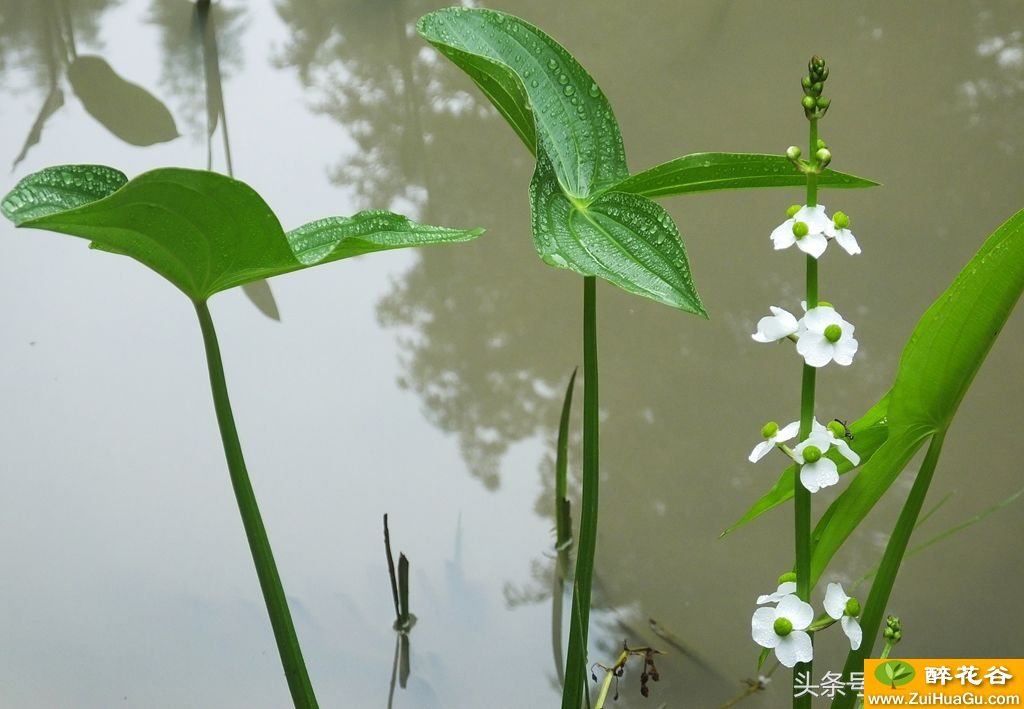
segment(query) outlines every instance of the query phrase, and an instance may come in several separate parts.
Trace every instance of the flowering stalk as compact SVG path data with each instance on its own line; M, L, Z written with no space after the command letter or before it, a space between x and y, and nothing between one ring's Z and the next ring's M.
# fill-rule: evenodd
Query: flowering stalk
M811 555L811 491L802 484L800 475L795 475L794 480L794 513L796 596L804 602L809 602L811 593L810 577ZM800 425L798 441L803 441L810 436L814 417L814 410L816 379L816 368L804 362L802 375ZM805 258L806 266L805 291L806 305L808 310L818 307L818 262L815 256L808 254ZM808 111L805 103L805 111L809 121L809 155L814 156L818 149L818 116ZM807 172L806 207L817 207L817 173L812 170ZM798 675L811 676L813 659L803 663L798 663L793 671L793 685L795 691ZM810 708L810 695L805 693L800 696L794 691L793 709ZM811 59L812 71L815 60Z

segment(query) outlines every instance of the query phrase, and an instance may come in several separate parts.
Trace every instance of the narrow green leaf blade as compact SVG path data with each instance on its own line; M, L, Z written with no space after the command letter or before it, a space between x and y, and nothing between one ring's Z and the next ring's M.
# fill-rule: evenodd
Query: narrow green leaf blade
M849 487L835 500L817 526L812 557L812 582L816 581L838 549L874 506L927 438L948 428L963 397L1024 289L1024 210L1020 210L990 236L949 287L922 316L903 352L891 396L889 411L890 437Z
M536 27L515 16L484 9L448 8L427 14L418 21L417 29L423 37L468 74L479 86L535 154L542 148L550 157L559 182L570 196L585 198L626 178L628 173L620 130L607 100L591 76L564 47ZM526 104L534 122L532 130L527 124Z
M106 197L120 189L128 180L122 172L105 166L97 165L65 165L50 167L25 177L5 196L0 207L3 215L17 226L38 218L76 208Z
M598 276L627 291L685 311L707 317L691 277L686 250L673 220L661 206L645 198L620 192L606 192L588 204L570 201L560 189L549 163L542 150L530 189L535 247L544 262L555 267L569 269L586 276Z
M907 426L925 425L937 430L947 428L966 392L1024 289L1024 210L1020 210L990 236L949 287L923 315L904 350L895 382L891 417L894 423Z
M805 186L807 178L783 155L708 152L687 155L659 165L634 175L612 188L617 191L626 192L651 198L717 190L772 187ZM860 188L878 186L876 182L826 168L818 177L818 188Z
M384 250L468 241L483 233L483 229L464 230L421 224L397 214L381 210L371 210L358 213L351 217L330 217L311 222L287 233L287 240L298 262L305 267Z
M68 66L67 75L72 88L83 104L87 112L118 138L132 145L145 146L172 140L179 136L173 117L165 105L145 89L120 77L105 60L97 56L80 55Z

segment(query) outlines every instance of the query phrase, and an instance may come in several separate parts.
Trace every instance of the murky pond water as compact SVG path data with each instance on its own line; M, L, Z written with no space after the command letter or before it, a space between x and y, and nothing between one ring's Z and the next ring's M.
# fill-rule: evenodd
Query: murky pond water
M411 674L394 707L547 707L558 703L551 620L553 442L562 390L580 358L580 280L540 265L531 244L527 192L533 159L471 84L416 36L411 23L443 2L270 0L215 3L205 39L186 0L3 0L0 4L0 158L13 165L3 190L31 171L56 163L103 162L133 175L164 164L231 171L257 189L289 228L316 217L386 206L426 221L490 229L474 244L368 257L276 279L271 284L282 321L265 318L239 290L213 298L238 425L315 686L324 707L387 706L395 640L379 523L388 511L394 543L412 562ZM141 266L56 235L16 230L1 224L0 555L0 705L7 707L283 707L289 700L217 439L198 326L179 293ZM822 260L823 295L856 319L861 350L854 367L820 376L819 411L854 419L887 389L911 326L993 229L1024 204L1024 8L1017 2L926 3L549 2L510 0L504 6L560 39L598 79L617 112L633 170L701 149L778 152L805 139L797 81L812 51L830 59L832 108L822 127L839 169L879 180L885 187L822 197L852 215L864 256ZM803 285L800 259L771 258L767 234L800 191L700 195L665 201L685 236L710 323L599 285L603 423L602 502L592 659L611 661L623 640L666 650L650 700L640 699L636 671L623 681L619 706L715 707L743 688L758 653L748 637L752 602L791 561L790 519L779 511L722 540L717 537L772 482L778 469L745 462L763 421L797 414L799 367L786 352L755 346L748 335L769 304L797 305ZM1013 505L906 562L890 605L905 621L904 657L1020 657L1023 511ZM994 348L952 427L928 505L954 494L919 533L922 540L985 510L1019 490L1024 316L1017 312ZM875 564L910 481L903 479L836 560L828 578L852 582ZM110 70L161 99L181 136L143 148L129 143L171 138L154 113L97 117ZM840 669L840 643L823 635L816 667ZM784 706L788 690L779 681L746 706ZM71 56L101 58L89 76L67 76Z

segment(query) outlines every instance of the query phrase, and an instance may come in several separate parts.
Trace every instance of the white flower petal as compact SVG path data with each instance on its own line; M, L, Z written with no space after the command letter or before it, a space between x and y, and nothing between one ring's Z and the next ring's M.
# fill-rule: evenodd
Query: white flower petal
M775 445L774 440L766 440L756 445L748 458L750 462L755 463L759 461L774 449Z
M804 325L808 330L822 335L827 327L834 324L842 327L844 322L840 315L832 308L827 306L817 306L807 311L803 318Z
M837 243L841 247L851 255L856 255L861 253L861 249L852 232L848 229L839 229L835 231L834 237Z
M814 463L802 465L800 472L800 481L813 494L823 488L834 485L840 481L836 465L831 459L823 457Z
M781 250L789 247L797 242L792 230L795 220L793 219L788 219L773 230L770 237L774 244L775 250Z
M784 442L789 440L796 436L799 430L800 421L794 421L784 427L776 434L775 439L778 442Z
M780 637L774 632L774 624L777 617L775 608L757 608L753 614L751 624L751 630L752 638L755 642L763 647L770 648L774 648L779 643Z
M851 338L842 338L834 346L833 358L839 365L846 366L852 364L853 358L857 351L859 346L858 340Z
M819 204L813 207L804 206L796 212L793 218L794 222L799 221L808 225L808 234L826 234L827 230L833 228L833 222L826 214L824 205Z
M823 604L826 612L831 618L838 620L844 617L845 610L849 597L844 591L840 583L828 583Z
M817 368L825 366L833 359L834 347L823 335L809 331L801 336L797 343L797 351L804 359L807 365Z
M823 233L810 233L800 239L796 240L797 247L802 251L817 259L824 253L827 247L827 240Z
M776 608L777 617L785 617L792 623L793 629L801 631L806 629L810 625L814 618L814 611L812 606L808 603L801 600L793 593L782 598Z
M863 631L857 619L849 616L843 616L841 620L841 625L850 642L852 650L856 650L861 646Z
M781 664L791 668L800 662L810 662L813 658L813 647L808 633L796 631L781 639L775 648L776 656Z
M795 594L796 590L796 582L783 582L778 587L776 591L772 594L762 595L757 598L757 604L760 605L767 603L778 603L783 598L788 595Z
M834 446L838 449L841 455L849 461L852 465L857 466L860 462L860 457L849 445L843 438L835 437L832 442Z
M773 315L762 318L758 321L756 333L752 335L752 339L759 342L773 342L783 339L796 332L798 328L798 322L792 314L781 308L769 306Z

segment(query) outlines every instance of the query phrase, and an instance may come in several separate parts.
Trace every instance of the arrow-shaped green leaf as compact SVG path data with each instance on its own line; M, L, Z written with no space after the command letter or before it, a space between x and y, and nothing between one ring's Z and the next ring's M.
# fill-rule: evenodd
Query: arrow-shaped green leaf
M351 217L333 217L312 222L285 234L273 212L256 192L244 183L216 173L167 167L146 173L126 183L121 172L100 166L64 166L50 168L26 177L3 199L2 212L19 226L45 229L90 239L96 248L132 257L166 278L196 302L205 301L214 293L249 282L361 254L390 249L469 240L479 235L483 230L458 230L419 224L399 215L382 211L362 212Z
M619 192L605 192L590 203L572 202L559 188L549 161L541 151L530 190L535 246L542 259L552 266L569 269L581 274L599 276L629 292L706 317L706 313L692 281L686 251L674 222L660 205L643 197Z

